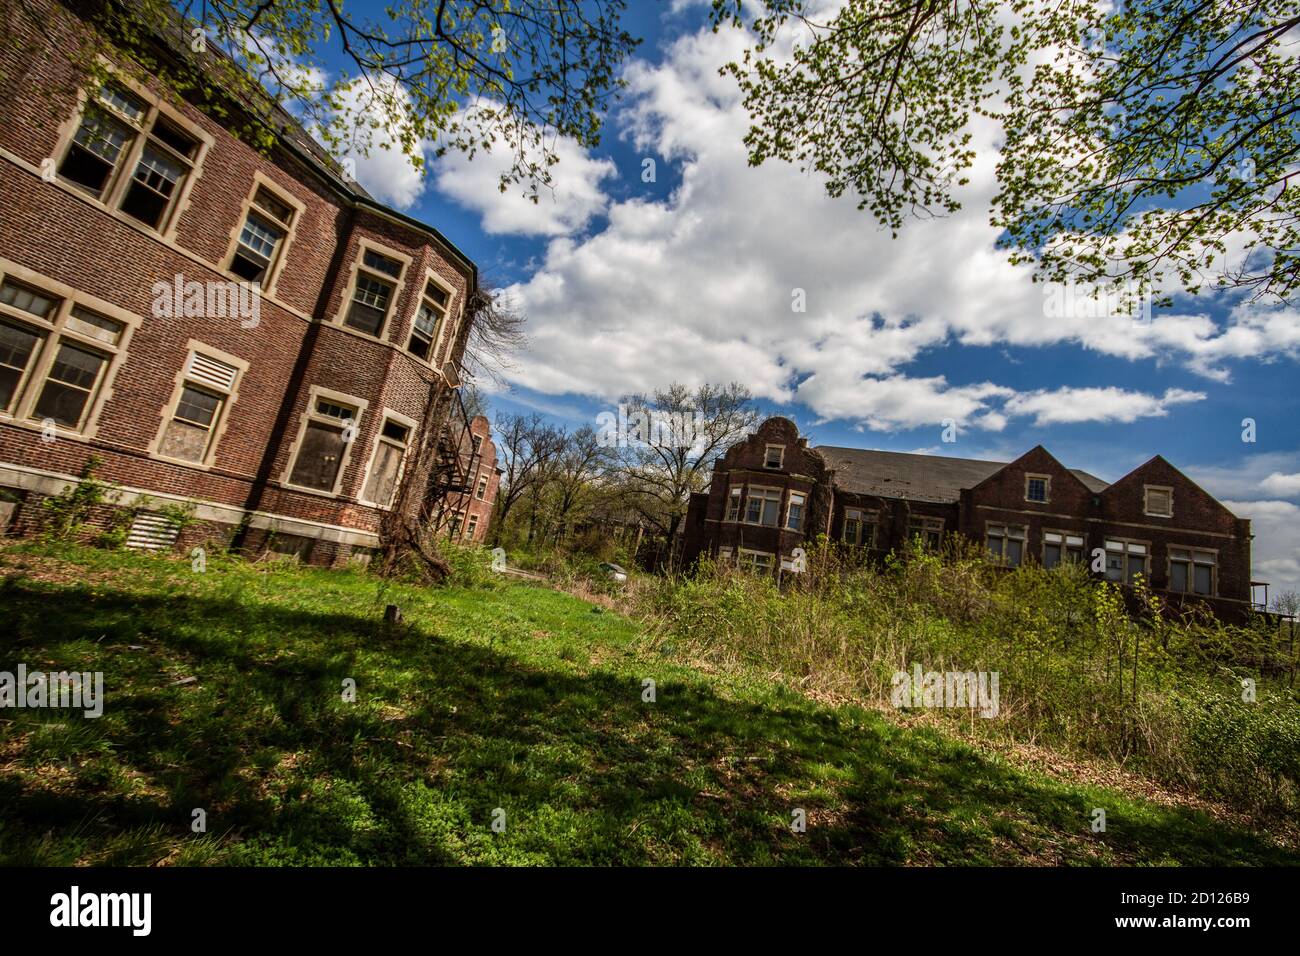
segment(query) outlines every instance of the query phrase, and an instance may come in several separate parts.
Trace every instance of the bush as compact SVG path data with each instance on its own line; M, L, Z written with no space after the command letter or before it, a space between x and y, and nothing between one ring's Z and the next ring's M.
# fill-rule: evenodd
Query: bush
M70 541L80 537L84 532L96 510L117 501L121 494L120 486L100 480L94 475L103 462L99 457L92 456L85 465L76 484L69 486L57 495L47 497L42 501L43 521L42 535L48 540ZM110 534L114 528L110 525Z
M978 548L949 542L942 551L893 555L878 567L821 540L808 548L808 570L781 581L705 561L689 576L645 580L632 594L635 610L654 626L657 635L720 667L750 667L782 677L802 690L890 707L894 673L920 665L923 671L998 672L1000 718L980 721L964 710L929 709L920 719L946 721L966 734L1043 744L1133 765L1158 779L1255 807L1300 807L1300 702L1280 677L1294 674L1293 650L1283 635L1260 620L1251 626L1231 626L1204 615L1166 616L1158 598L1139 586L1131 600L1115 585L1095 582L1082 565L997 567ZM1241 677L1253 677L1264 690L1255 705L1237 702Z

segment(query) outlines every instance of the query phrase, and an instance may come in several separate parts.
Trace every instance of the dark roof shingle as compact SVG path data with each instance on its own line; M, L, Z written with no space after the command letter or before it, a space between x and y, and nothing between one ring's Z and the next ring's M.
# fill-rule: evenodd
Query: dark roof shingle
M818 445L815 449L835 473L835 485L846 492L933 502L957 502L961 490L973 487L1002 468L1007 463L990 461L887 451ZM1083 470L1070 469L1091 491L1100 492L1108 484Z

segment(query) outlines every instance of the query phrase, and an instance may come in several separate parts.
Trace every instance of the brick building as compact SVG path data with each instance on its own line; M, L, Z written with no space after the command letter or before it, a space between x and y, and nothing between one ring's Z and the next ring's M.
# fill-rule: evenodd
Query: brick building
M286 113L274 148L260 152L208 113L152 84L134 82L109 63L110 82L88 88L66 55L87 25L51 0L32 0L43 26L20 16L7 25L0 74L7 119L0 127L0 392L0 487L11 502L10 530L26 533L38 525L40 500L65 488L94 455L103 461L98 474L125 487L125 505L145 494L158 503L194 501L204 534L227 528L247 547L292 551L315 563L333 563L375 548L380 520L404 477L423 478L433 465L414 454L428 434L454 419L471 302L477 291L476 266L435 228L383 206L352 181ZM467 487L464 475L448 482L453 489Z
M709 491L692 496L686 522L684 557L691 562L702 553L763 570L790 566L792 550L819 535L884 556L918 537L931 548L953 531L986 544L990 552L1010 566L1033 560L1050 567L1063 560L1094 560L1098 548L1104 552L1105 578L1128 585L1139 573L1175 604L1188 600L1203 601L1225 616L1240 616L1251 607L1250 521L1236 516L1161 457L1155 457L1112 484L1062 464L1040 445L1009 463L824 446L811 449L790 420L775 416L764 421L752 436L732 447L714 469Z
M483 543L487 538L503 470L499 467L489 421L484 415L477 415L469 422L468 434L471 444L467 491L448 497L449 518L446 523L449 534L453 539L467 543Z

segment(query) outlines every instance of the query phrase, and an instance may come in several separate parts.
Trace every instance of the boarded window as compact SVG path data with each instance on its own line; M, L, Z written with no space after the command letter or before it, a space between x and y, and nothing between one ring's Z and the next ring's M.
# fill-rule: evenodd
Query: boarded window
M307 424L289 482L303 487L332 492L335 484L346 448L343 429L323 422L311 420Z

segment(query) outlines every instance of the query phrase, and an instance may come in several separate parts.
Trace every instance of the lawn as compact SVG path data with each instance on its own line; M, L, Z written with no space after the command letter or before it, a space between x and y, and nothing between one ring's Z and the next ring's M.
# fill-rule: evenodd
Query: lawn
M0 863L57 865L824 864L1296 864L1300 853L1201 814L1030 774L929 730L896 726L870 710L821 706L775 684L695 671L643 635L636 623L560 592L521 583L486 589L428 589L389 584L364 573L305 569L210 557L204 573L175 558L23 543L0 546L1 669L103 671L107 703L98 720L65 710L0 710ZM382 613L389 602L402 607L404 622L387 626ZM1105 833L1090 830L1094 807L1106 809ZM192 832L193 810L206 814L206 833ZM806 813L806 833L791 829L792 813ZM355 681L355 700L345 700L346 681Z

